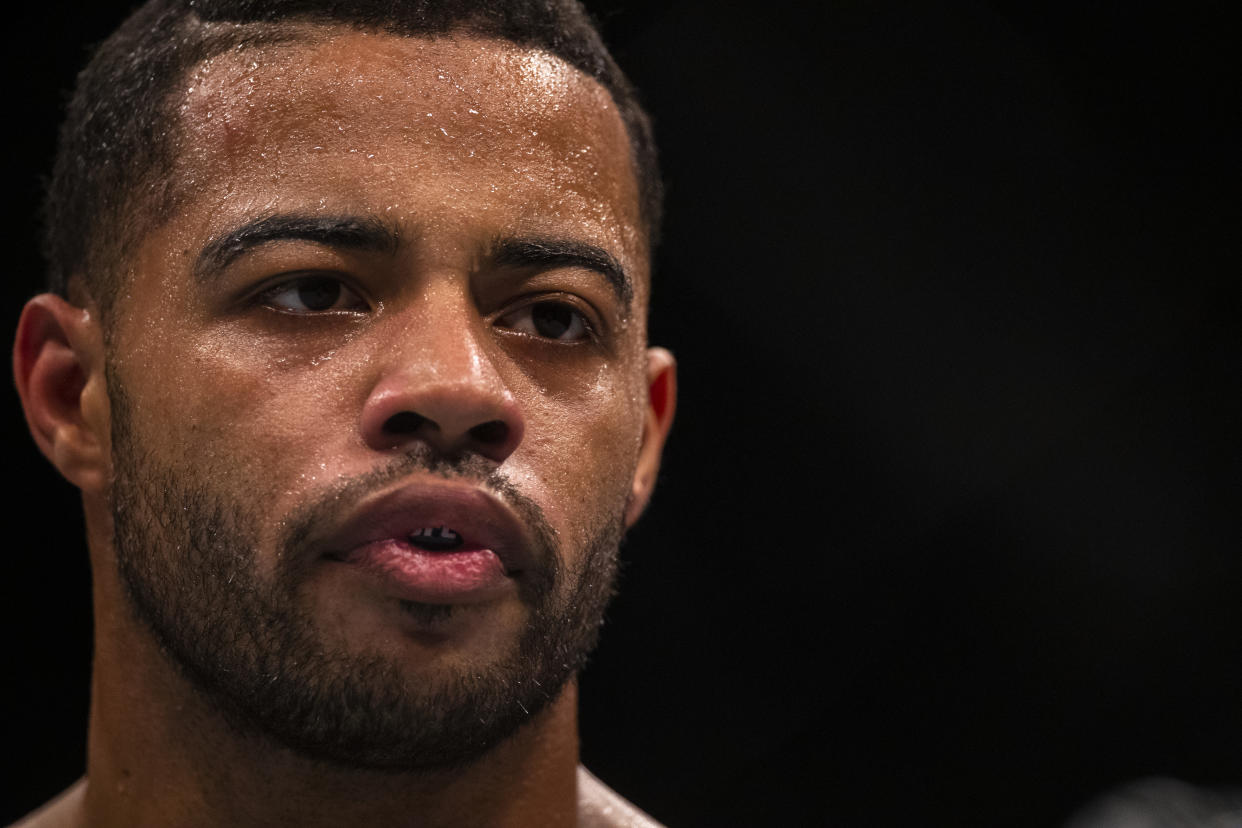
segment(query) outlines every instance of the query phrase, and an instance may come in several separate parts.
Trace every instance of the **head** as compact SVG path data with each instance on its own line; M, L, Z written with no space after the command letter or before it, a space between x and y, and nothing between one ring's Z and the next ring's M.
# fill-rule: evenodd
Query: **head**
M148 3L107 42L78 81L47 203L52 292L30 302L19 330L14 365L32 432L43 451L84 494L99 608L152 638L169 664L234 727L330 762L366 768L436 769L469 762L511 734L561 693L593 647L615 576L618 543L648 502L673 410L673 359L645 342L651 251L659 216L659 189L648 125L627 84L577 6L562 3L428 4L204 3ZM410 536L442 526L459 539L453 550L432 549Z

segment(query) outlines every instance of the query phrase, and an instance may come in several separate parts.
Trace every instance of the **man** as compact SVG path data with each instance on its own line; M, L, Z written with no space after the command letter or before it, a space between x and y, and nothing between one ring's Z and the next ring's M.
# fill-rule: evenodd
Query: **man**
M651 246L659 219L659 186L647 119L580 9L567 2L423 4L155 0L136 12L91 59L69 108L46 210L52 290L27 304L17 332L13 365L26 416L38 447L82 493L94 582L95 652L87 775L23 826L646 825L650 820L577 766L576 675L594 644L615 575L618 542L649 500L675 404L674 359L645 341Z

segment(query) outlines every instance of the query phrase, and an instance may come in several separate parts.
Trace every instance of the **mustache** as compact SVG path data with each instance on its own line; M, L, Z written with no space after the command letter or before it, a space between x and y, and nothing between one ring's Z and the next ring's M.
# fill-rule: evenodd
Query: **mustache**
M423 474L471 484L486 491L513 511L529 530L534 541L537 566L549 583L557 581L563 559L556 534L540 506L520 491L510 478L496 467L494 462L480 455L469 453L452 457L445 457L429 447L420 445L412 448L380 467L365 473L336 480L308 502L299 507L285 519L278 543L284 564L294 567L303 556L296 553L313 538L325 535L341 513L350 511L366 498L412 475Z

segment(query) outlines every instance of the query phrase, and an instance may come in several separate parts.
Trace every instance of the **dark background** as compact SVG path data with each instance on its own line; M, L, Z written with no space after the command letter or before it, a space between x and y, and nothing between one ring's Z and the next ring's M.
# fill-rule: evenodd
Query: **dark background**
M625 549L629 564L599 653L583 679L583 759L606 781L671 825L1053 826L1103 788L1157 773L1211 786L1242 784L1242 523L1238 516L1242 346L1239 334L1237 136L1226 129L1240 102L1235 40L1222 3L830 3L606 2L590 3L654 115L669 181L666 243L659 254L652 336L681 357L681 405L655 504ZM88 573L76 498L32 447L11 391L4 415L10 525L3 620L8 666L3 687L5 822L48 798L82 772L90 649ZM5 331L41 278L34 216L62 98L89 45L115 27L127 5L42 3L17 11L4 52L8 270Z

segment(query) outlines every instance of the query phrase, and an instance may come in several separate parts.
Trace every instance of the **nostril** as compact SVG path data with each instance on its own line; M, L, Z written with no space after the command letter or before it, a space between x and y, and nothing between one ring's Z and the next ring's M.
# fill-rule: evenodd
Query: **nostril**
M405 411L392 415L384 424L383 429L387 434L413 434L428 419L414 412Z
M500 420L492 420L473 427L468 431L471 437L480 443L488 445L493 445L501 443L508 439L510 429L506 423Z

